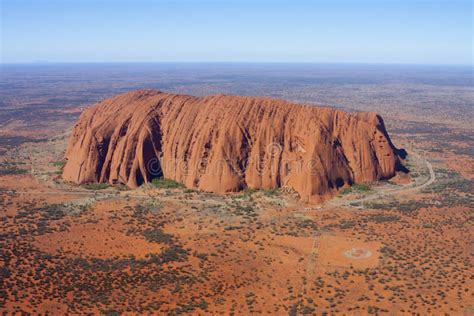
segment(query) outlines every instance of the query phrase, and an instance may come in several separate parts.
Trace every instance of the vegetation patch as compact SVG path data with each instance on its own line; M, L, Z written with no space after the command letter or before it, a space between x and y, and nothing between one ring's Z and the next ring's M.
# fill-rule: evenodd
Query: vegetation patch
M51 165L57 167L61 168L61 169L65 166L66 162L65 160L60 160L62 161L57 161L51 162Z
M360 193L371 192L372 190L372 189L369 185L365 184L353 184L351 187L343 189L340 194L343 195L345 195L351 193Z
M165 250L161 253L157 255L152 254L150 260L158 264L161 264L173 262L182 262L187 260L188 252L180 246L178 245L174 245L169 248Z
M151 229L148 229L143 232L143 235L147 241L151 242L169 244L173 244L174 239L172 235L165 233L159 228L155 228Z
M400 220L400 216L396 215L375 214L374 214L372 215L367 216L369 217L365 217L365 221L368 221L378 223L391 222L395 222Z
M179 314L188 314L194 311L198 308L202 310L207 311L208 307L208 303L203 299L198 300L200 301L195 301L194 299L186 303L179 303L176 305L180 306L174 310L174 313Z
M356 222L351 220L344 220L337 225L340 229L350 229L356 226Z
M46 219L53 220L57 220L61 219L65 216L66 216L65 206L61 204L50 204L43 207L36 209L39 211L44 215Z
M242 216L254 217L257 216L254 206L250 205L244 205L238 204L236 205L235 206L236 210L235 211L235 215Z
M30 142L31 143L36 143L45 142L49 140L47 139L36 139L28 137L22 136L7 136L3 135L0 139L0 146L4 146L9 148L16 147L24 143Z
M24 174L28 173L28 170L20 168L16 164L8 162L2 162L4 163L0 163L0 175L7 175Z
M268 197L274 197L279 195L279 192L277 188L273 188L275 189L266 190L264 191L264 195Z
M180 183L170 179L158 178L154 178L151 183L154 187L162 189L169 189L182 188L185 186L184 185Z
M88 190L102 190L110 187L110 185L106 183L86 183L88 184L83 184L82 187Z
M234 197L238 199L250 199L250 198L253 194L257 192L256 190L250 188L246 188L246 189L240 192L241 193Z
M372 202L365 204L368 208L384 210L393 210L398 211L404 213L412 213L417 211L423 208L427 208L432 206L432 204L424 201L420 201L410 200L411 201L403 202L394 201L390 202Z

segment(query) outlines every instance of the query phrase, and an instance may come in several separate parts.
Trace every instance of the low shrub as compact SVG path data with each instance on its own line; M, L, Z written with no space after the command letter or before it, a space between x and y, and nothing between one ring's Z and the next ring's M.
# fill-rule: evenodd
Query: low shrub
M106 183L86 183L88 184L84 184L83 187L88 190L102 190L110 187L110 185Z
M184 185L180 183L170 179L158 178L154 178L151 183L154 187L158 188L167 189L182 188L183 186Z

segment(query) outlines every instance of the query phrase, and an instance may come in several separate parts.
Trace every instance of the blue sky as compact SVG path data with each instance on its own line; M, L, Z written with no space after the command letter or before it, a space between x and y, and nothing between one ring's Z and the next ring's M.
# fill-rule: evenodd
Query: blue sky
M472 6L471 1L457 0L374 0L370 1L346 0L307 1L303 0L224 0L204 1L180 0L168 1L154 0L0 0L2 4L1 39L2 63L29 62L124 62L170 61L267 62L378 63L467 64L472 64L473 41Z

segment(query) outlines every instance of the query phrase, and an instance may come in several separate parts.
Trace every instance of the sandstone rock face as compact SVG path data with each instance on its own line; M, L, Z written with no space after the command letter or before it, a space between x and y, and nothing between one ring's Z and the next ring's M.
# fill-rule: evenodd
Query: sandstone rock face
M205 97L169 94L154 90L140 90L119 95L101 102L83 112L73 129L66 154L67 161L63 175L64 179L77 183L97 182L122 183L132 187L149 182L156 177L163 177L183 183L186 187L221 193L240 190L244 188L267 189L287 186L295 190L305 201L316 202L336 192L338 188L355 183L368 182L393 177L400 162L396 149L392 144L386 131L382 118L374 113L349 114L338 110L306 106L268 98L229 96L222 95Z

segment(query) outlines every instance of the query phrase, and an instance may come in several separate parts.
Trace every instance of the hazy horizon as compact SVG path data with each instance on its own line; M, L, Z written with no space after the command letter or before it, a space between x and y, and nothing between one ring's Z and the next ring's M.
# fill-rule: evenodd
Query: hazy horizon
M6 62L0 61L0 66L43 66L66 65L142 65L146 64L167 65L214 65L270 65L292 65L296 66L300 65L327 66L383 66L394 67L398 66L417 67L443 67L447 68L451 67L458 68L474 68L474 63L464 63L399 63L395 62L391 63L365 62L297 62L273 61L269 62L265 61L214 61L208 60L210 61L41 61L19 62Z

